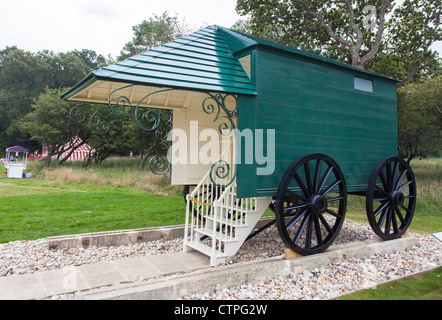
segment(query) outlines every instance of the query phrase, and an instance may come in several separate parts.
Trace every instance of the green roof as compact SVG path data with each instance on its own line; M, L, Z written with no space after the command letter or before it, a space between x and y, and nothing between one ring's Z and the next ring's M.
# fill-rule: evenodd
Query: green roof
M255 95L257 94L255 86L237 57L243 50L258 46L262 46L306 57L360 72L394 80L390 78L317 55L218 26L212 25L166 44L148 50L140 54L92 72L70 90L63 94L61 98L68 99L77 94L98 80L110 82L159 87L164 87L181 89Z
M84 79L69 91L63 94L62 98L67 98L94 81L99 80L145 85L197 90L247 94L256 94L255 87L239 60L234 56L229 46L235 43L220 35L220 26L210 26L196 32L129 58L125 60L92 72Z

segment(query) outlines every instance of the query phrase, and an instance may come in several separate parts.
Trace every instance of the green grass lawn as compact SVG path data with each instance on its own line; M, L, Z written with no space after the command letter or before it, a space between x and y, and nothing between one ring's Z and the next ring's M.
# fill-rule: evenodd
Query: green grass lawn
M1 177L0 182L0 243L18 240L30 240L52 236L92 232L140 228L168 225L183 224L185 217L185 206L182 196L177 194L163 195L154 193L135 187L118 187L105 185L79 184L61 185L55 181L42 180L33 178L15 180Z

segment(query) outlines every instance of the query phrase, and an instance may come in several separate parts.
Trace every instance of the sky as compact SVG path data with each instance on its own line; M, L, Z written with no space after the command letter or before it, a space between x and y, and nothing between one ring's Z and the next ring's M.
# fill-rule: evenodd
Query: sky
M132 26L136 25L156 14L160 15L166 10L172 13L176 13L179 19L184 19L189 25L198 29L214 24L229 28L241 17L235 12L236 0L89 0L0 0L0 49L14 45L21 49L33 52L41 51L47 49L56 52L65 52L73 50L90 49L106 56L110 53L114 58L119 54L125 43L129 42L133 36Z
M125 43L131 40L133 36L132 27L151 17L155 14L159 15L166 11L176 15L181 19L185 19L188 25L197 29L214 24L229 28L238 20L245 18L238 15L235 10L236 0L92 0L0 0L0 50L6 47L15 45L21 49L33 52L41 51L45 49L56 52L65 52L73 50L89 49L105 56L110 55L114 58L118 56ZM442 55L442 40L433 47Z

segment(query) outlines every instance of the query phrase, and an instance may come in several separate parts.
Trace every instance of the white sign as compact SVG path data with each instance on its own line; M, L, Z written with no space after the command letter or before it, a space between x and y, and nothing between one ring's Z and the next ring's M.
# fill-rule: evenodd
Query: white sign
M439 233L435 233L432 235L438 239L438 240L442 242L442 232L437 232Z

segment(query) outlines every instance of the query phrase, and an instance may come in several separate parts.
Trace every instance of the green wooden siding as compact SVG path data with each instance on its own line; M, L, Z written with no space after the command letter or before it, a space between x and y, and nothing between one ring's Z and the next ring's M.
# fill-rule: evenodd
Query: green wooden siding
M240 102L238 127L241 130L251 125L260 129L276 129L275 172L268 176L256 176L256 165L239 164L238 175L238 197L275 195L283 174L293 161L299 157L311 153L323 153L333 158L341 168L346 178L348 192L365 191L372 170L379 160L397 153L396 91L394 81L350 69L346 69L304 56L289 54L276 50L260 47L256 54L256 76L258 96ZM374 94L354 90L354 75L374 81ZM251 183L250 175L254 177L254 184ZM243 123L242 118L248 119Z

